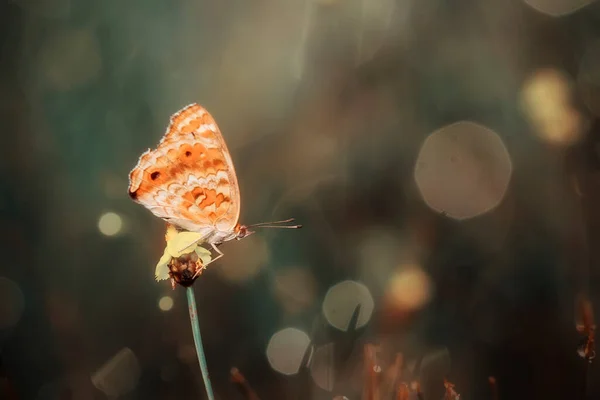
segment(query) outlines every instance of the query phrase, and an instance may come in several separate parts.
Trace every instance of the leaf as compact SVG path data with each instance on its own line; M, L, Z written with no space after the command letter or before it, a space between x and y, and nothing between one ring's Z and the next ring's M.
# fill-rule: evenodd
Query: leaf
M187 254L194 251L195 247L203 237L203 235L199 233L195 232L180 232L171 240L167 241L167 250L172 257L179 257L184 254Z

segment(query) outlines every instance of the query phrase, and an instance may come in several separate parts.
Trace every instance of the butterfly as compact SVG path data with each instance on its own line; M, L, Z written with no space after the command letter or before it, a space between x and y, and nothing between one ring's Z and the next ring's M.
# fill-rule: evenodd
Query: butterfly
M151 211L154 215L183 230L199 233L199 239L188 246L207 242L218 255L208 263L214 262L224 255L217 246L227 241L244 238L254 233L250 228L257 227L282 228L300 228L302 225L281 225L294 219L245 226L239 223L241 199L237 177L232 159L219 129L214 119L204 107L194 103L185 107L171 116L167 131L155 150L149 149L141 155L137 164L130 173L128 193L131 198Z

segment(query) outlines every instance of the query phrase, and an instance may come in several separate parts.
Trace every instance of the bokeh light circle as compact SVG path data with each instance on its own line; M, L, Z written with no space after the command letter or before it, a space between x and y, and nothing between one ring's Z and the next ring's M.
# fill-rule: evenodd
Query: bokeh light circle
M121 230L123 225L122 218L117 214L113 212L106 212L99 217L98 224L98 228L103 235L109 236L113 236L118 234Z
M162 311L169 311L173 308L174 302L171 296L164 296L162 297L161 297L158 303L159 309Z
M374 310L374 300L368 288L363 284L355 281L347 280L339 283L330 288L326 294L322 307L323 314L330 325L342 331L347 331L352 317L358 305L360 305L360 310L355 328L360 328L368 323Z
M267 358L272 368L278 372L285 375L293 375L299 372L303 360L311 341L308 335L304 332L296 328L289 327L276 332L269 341L266 352Z
M468 121L461 121L444 127L434 132L427 137L421 148L415 165L414 178L423 199L430 208L458 220L476 217L493 209L501 202L507 190L512 172L512 162L502 139L493 131L484 126Z
M585 125L584 120L580 114L572 105L572 86L571 81L566 74L558 70L550 68L536 70L525 82L521 92L521 105L523 110L539 139L553 145L567 146L576 142L582 138Z
M141 374L141 370L139 362L133 351L129 348L124 348L109 360L91 376L91 380L94 386L108 397L113 398L122 396L134 390L138 383Z
M418 266L405 266L400 268L392 277L389 281L388 287L386 293L388 303L396 310L403 312L408 312L416 310L422 307L430 299L431 293L431 285L430 280L426 273Z
M532 8L541 13L554 17L560 17L571 14L595 1L596 0L524 0L524 2Z

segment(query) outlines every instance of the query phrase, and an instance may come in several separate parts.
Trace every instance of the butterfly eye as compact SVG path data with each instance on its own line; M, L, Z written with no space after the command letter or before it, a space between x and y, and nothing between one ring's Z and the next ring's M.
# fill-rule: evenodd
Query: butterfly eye
M186 151L185 154L186 157L190 157L192 155L191 151Z
M150 176L152 180L155 180L160 177L160 172L156 171L152 173L151 174Z

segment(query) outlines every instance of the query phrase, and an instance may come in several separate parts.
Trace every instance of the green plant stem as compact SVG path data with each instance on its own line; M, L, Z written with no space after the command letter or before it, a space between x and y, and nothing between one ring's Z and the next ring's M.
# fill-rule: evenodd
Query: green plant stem
M207 364L204 352L199 323L194 292L191 286L186 288L186 293L188 304L190 318L194 340L195 346L204 383L208 399L210 400L214 400L214 395L212 389L207 367Z

